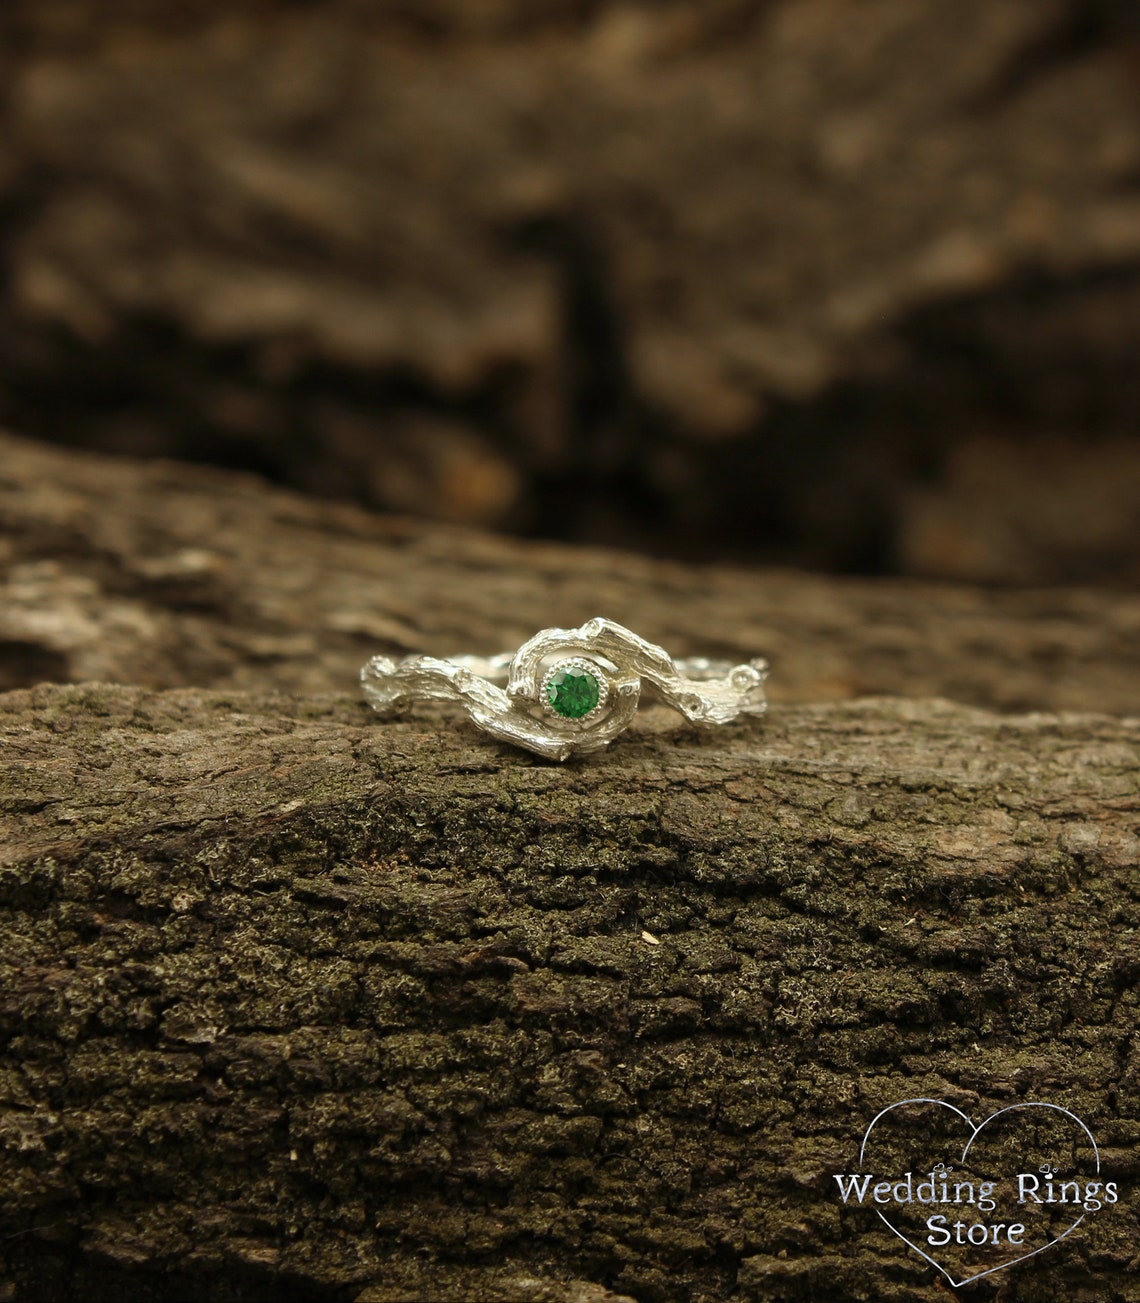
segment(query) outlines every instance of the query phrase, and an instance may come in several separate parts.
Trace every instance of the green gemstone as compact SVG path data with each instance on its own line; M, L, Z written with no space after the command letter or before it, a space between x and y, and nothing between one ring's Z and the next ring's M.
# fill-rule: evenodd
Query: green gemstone
M577 719L586 715L598 705L600 693L598 681L592 674L576 666L567 666L558 670L552 675L547 684L547 698L553 710L564 718Z

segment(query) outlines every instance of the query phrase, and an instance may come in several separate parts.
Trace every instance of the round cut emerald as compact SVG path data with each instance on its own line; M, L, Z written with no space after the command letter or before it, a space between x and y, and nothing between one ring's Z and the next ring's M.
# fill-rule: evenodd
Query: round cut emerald
M596 677L581 667L570 665L557 669L550 677L547 683L547 698L551 707L557 714L570 719L579 719L586 715L598 705L600 693L599 684Z

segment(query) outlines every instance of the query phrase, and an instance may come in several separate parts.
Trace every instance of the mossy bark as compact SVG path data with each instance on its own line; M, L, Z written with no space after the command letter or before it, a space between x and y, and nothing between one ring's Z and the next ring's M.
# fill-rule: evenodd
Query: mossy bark
M397 619L483 650L496 618L509 645L529 598L555 572L576 595L572 553L390 525L217 477L48 458L55 471L4 516L11 581L74 594L75 606L38 607L43 638L105 601L134 638L129 608L188 639L187 666L211 637L236 649L212 687L182 688L161 658L134 661L153 686L41 684L0 695L0 887L4 1053L0 1071L0 1254L13 1299L178 1298L544 1303L946 1298L932 1267L836 1198L832 1173L851 1169L865 1124L886 1103L925 1094L980 1114L1017 1099L1051 1099L1086 1120L1125 1199L1048 1257L1010 1268L971 1288L978 1299L1136 1299L1138 1087L1140 720L1087 712L1003 714L937 700L777 701L767 719L701 733L655 707L604 754L560 767L493 742L436 708L384 723L345 690L300 691L305 661L291 613L309 612L315 677L355 654L354 630L323 635L353 585L319 560L339 555L382 621ZM795 578L689 570L588 553L580 567L649 615L668 609L683 651L733 647L775 624L765 595L792 592ZM936 630L965 606L1012 631L977 662L1064 627L1063 611L1086 610L1089 633L1120 627L1126 598L1058 595L1048 625L1017 596L1004 613L983 593L835 583L803 580L810 601L878 604L915 631L899 675L985 676L939 657ZM210 561L194 601L169 598L191 518ZM255 670L253 631L287 649ZM118 485L120 512L94 511L103 478ZM839 658L877 630L853 624ZM1121 655L1105 694L1136 671ZM464 577L467 606L440 602ZM13 443L10 468L41 455Z

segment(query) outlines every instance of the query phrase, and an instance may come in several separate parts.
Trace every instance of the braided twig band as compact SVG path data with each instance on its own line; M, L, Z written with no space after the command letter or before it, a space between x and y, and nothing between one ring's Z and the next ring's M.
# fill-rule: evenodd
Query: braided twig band
M488 658L462 656L446 659L424 656L374 657L360 670L363 692L374 708L384 714L416 700L447 700L462 705L474 723L491 735L556 761L603 748L630 723L644 684L650 685L666 702L695 724L721 725L743 714L760 714L767 708L763 687L768 664L760 658L739 665L704 659L674 660L664 650L609 619L598 617L575 629L548 629L538 632L517 651ZM561 713L550 687L554 672L570 668L594 682L597 700L579 719Z

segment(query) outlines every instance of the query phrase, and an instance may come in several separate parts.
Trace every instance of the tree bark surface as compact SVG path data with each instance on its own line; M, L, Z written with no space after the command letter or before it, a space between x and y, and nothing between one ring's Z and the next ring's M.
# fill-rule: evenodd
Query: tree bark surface
M521 542L318 502L268 488L257 479L167 463L148 463L68 453L0 434L0 687L20 687L41 681L110 680L154 687L211 686L308 692L352 691L360 665L373 652L490 653L515 647L541 627L575 625L600 613L679 653L772 658L771 697L781 701L816 701L866 695L940 696L999 710L1056 709L1134 713L1140 698L1140 594L1078 589L993 589L899 581L826 578L784 570L711 568L659 562L615 551Z
M1140 458L1133 435L1140 422L1140 10L1128 0L708 0L484 0L167 3L162 0L5 0L0 34L0 421L68 444L258 468L294 486L466 524L576 539L717 554L980 580L1140 583Z
M992 1300L1136 1300L1140 922L1140 721L1134 716L1136 599L1104 593L1006 593L674 566L613 554L511 543L307 502L239 477L62 455L5 439L0 469L4 660L12 690L0 696L0 893L4 1053L0 1066L0 1250L10 1299L287 1298L389 1303L709 1303L805 1299L931 1301L948 1297L932 1267L835 1195L832 1173L852 1170L864 1126L888 1103L928 1095L982 1116L1006 1103L1046 1098L1087 1122L1124 1197L1044 1259L1011 1267L972 1288ZM352 676L369 649L499 650L543 626L606 613L679 652L775 652L770 716L704 733L653 707L604 754L558 767L491 741L437 707L381 722L356 697Z
M751 429L770 398L803 399L838 378L894 367L889 325L931 300L987 292L1036 271L1071 277L1140 261L1140 121L1135 114L1136 15L1115 0L1084 6L1064 0L960 0L956 7L892 0L852 8L835 0L729 0L704 7L636 4L433 6L417 28L402 3L366 9L347 0L303 12L280 3L240 3L224 22L201 4L178 16L151 0L97 16L72 0L16 0L7 121L8 183L21 198L9 305L22 326L61 325L93 341L138 318L162 321L204 343L279 346L260 358L265 374L307 360L415 375L442 394L468 393L511 366L551 420L536 437L548 457L565 451L563 296L571 279L617 320L632 388L689 434L722 437Z

